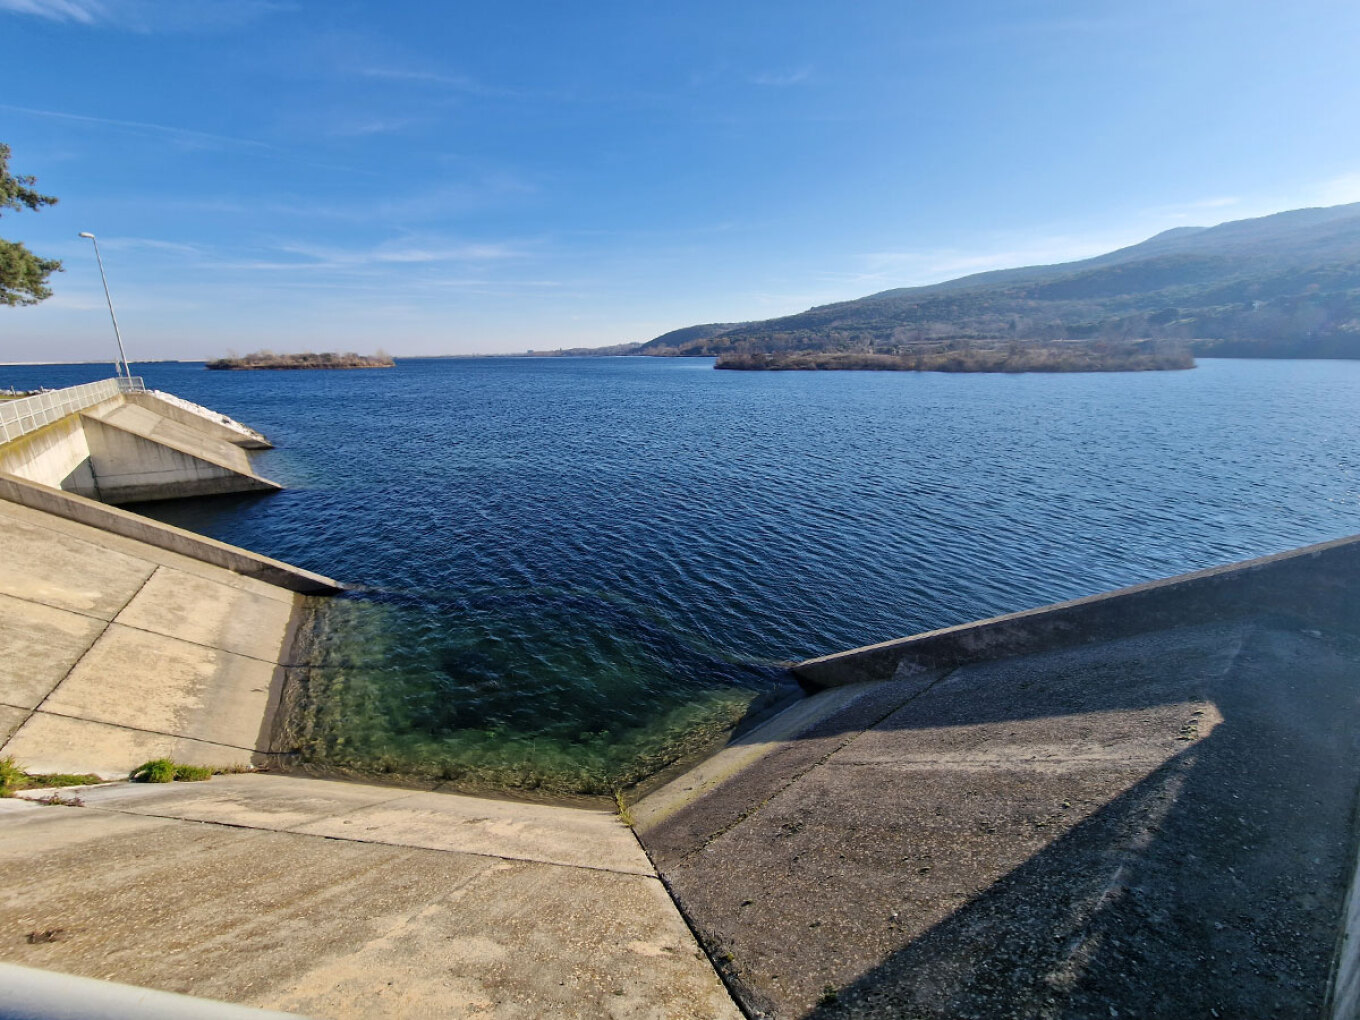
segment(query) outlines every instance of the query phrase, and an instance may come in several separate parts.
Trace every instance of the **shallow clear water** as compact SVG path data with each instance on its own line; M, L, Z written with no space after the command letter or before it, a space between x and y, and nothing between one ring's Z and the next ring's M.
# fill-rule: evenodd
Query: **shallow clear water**
M1092 375L985 375L719 372L700 359L407 360L388 371L214 373L195 365L140 365L148 382L263 429L280 447L257 458L258 469L289 487L277 495L144 505L141 511L336 577L359 590L327 607L320 620L308 752L320 761L505 784L599 791L639 777L730 723L790 660L1360 532L1360 363L1205 361L1193 372ZM110 374L102 366L0 367L0 385L66 385Z

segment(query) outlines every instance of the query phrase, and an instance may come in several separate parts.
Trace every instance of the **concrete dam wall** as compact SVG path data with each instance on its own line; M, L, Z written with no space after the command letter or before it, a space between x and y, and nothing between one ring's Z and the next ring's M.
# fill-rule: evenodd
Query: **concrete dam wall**
M852 683L887 680L904 673L949 667L1102 642L1181 625L1220 621L1250 614L1277 613L1305 619L1328 629L1348 629L1360 619L1360 535L1274 555L1189 573L1039 608L963 624L803 661L792 667L796 676L809 688L819 689Z
M260 435L189 410L190 405L109 381L0 404L0 472L111 504L234 492L278 490L279 485L256 474L244 449L268 446Z

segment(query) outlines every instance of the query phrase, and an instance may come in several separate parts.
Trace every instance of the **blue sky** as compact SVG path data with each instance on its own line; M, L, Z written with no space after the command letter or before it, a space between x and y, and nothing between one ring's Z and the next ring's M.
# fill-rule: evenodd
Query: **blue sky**
M112 335L86 230L98 234L130 358L197 358L257 349L384 349L399 355L514 351L635 341L692 323L763 318L897 286L937 281L977 270L1090 256L1180 224L1208 224L1295 207L1360 200L1360 5L1351 0L1077 2L648 2L448 4L343 0L0 0L0 139L13 147L12 168L62 200L48 211L4 215L0 235L66 261L49 302L0 312L0 361L103 359Z

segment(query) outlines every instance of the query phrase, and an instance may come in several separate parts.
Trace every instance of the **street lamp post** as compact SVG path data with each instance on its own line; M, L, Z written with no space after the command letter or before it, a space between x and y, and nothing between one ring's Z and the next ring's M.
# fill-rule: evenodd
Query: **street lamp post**
M119 351L119 362L115 363L116 373L119 377L131 378L130 371L124 350L120 332L110 294L95 234L88 232L82 232L78 235L83 238L89 238L93 243L102 281Z

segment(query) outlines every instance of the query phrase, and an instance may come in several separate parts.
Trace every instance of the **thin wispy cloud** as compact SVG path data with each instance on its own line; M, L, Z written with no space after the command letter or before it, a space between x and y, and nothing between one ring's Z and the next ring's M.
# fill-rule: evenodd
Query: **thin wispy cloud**
M285 149L264 141L224 135L167 125L0 104L1 111L78 124L87 124L165 138L174 142L184 149L248 149L271 158L327 170L373 177L383 176L380 170L319 161L299 151Z
M53 21L117 28L141 33L215 30L238 27L265 16L294 9L296 5L278 0L0 0L0 12L33 16Z
M432 229L436 221L455 218L467 212L483 212L491 207L538 192L538 186L509 174L495 174L463 184L446 184L431 188L421 188L372 202L327 201L311 198L304 193L278 194L267 200L225 194L211 197L156 199L156 207L194 215L205 214L251 219L303 221L321 219L343 223L370 224L380 222L392 228L413 230Z
M56 111L0 104L0 110L54 120L132 130L164 136L186 144L221 146L243 146L270 151L276 147L261 141L217 134L173 126L138 121L99 117ZM8 0L0 0L2 4Z
M163 251L171 254L180 255L200 256L205 253L202 246L151 238L137 237L121 237L107 238L101 237L103 248L113 250L144 250Z
M1360 201L1360 172L1337 176L1323 182L1316 188L1316 203L1323 206L1348 204Z
M1202 220L1208 214L1242 205L1242 199L1237 196L1218 196L1147 209L1145 215L1152 218L1177 221Z
M748 79L754 84L769 87L788 87L807 81L811 76L811 68L804 67L799 69L779 72L764 72L753 75Z
M1137 11L1122 10L1103 15L1042 17L1013 21L1002 21L978 27L1004 35L1049 36L1065 37L1072 36L1084 37L1129 31L1136 26L1149 23L1150 17Z
M92 24L106 16L103 5L95 0L0 0L0 12L5 12L35 16L54 21Z
M365 77L385 80L411 82L445 86L473 92L480 91L482 86L470 77L463 75L455 75L425 70L371 66L360 69L360 74Z
M459 241L435 237L407 237L364 246L350 247L289 241L264 245L228 246L188 243L149 237L100 235L101 246L107 251L142 252L142 257L125 260L125 271L135 267L156 277L169 262L177 267L211 271L276 272L285 287L301 280L289 278L288 273L299 272L309 277L321 270L344 276L347 285L365 274L390 270L395 273L419 267L457 267L462 277L531 256L533 245L522 241ZM84 251L84 241L71 246ZM412 279L402 279L399 285L410 285Z
M312 265L334 268L369 265L499 261L523 256L524 251L515 245L504 243L423 244L416 242L383 243L370 248L354 249L296 244L279 245L278 251L312 260Z
M970 251L961 249L932 249L872 252L857 256L861 270L825 274L824 279L837 281L849 287L889 289L896 287L927 285L987 271L1066 262L1092 257L1142 239L1102 235L1094 236L1060 236L1041 239L1039 243L1022 246L1000 243L993 247Z
M374 117L376 118L351 120L332 125L327 132L330 136L338 138L353 138L398 133L421 122L414 118L388 118Z
M359 74L370 79L425 85L483 97L507 97L516 95L514 90L488 85L467 75L420 69L383 66L365 66L359 70Z

